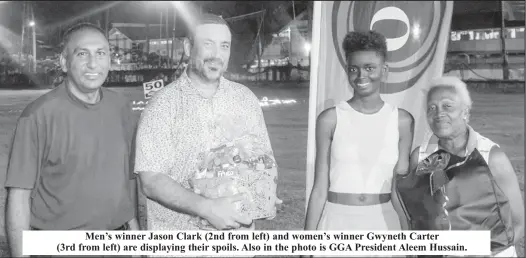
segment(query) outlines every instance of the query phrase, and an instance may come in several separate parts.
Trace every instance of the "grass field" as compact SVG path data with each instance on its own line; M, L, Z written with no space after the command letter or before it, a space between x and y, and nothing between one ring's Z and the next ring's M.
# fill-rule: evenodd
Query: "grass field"
M305 173L307 140L308 96L308 84L303 82L301 86L281 85L281 87L271 87L255 86L250 88L261 99L266 96L269 100L276 99L294 99L297 103L263 107L264 114L274 151L280 168L279 173L278 194L284 203L278 207L278 216L272 221L261 221L256 224L257 229L264 229L293 230L302 228L304 219L305 191ZM524 94L490 94L472 93L474 104L471 120L471 125L478 131L492 140L500 144L511 160L517 173L521 189L524 194ZM46 91L0 91L0 182L2 186L5 179L6 164L11 140L18 116L27 104ZM4 207L5 193L4 189L0 187L0 256L7 256L5 241L4 224ZM114 88L134 100L142 100L142 88ZM521 258L524 254L524 246L519 246L519 253ZM144 205L141 205L141 218L144 223ZM141 111L136 111L137 119Z

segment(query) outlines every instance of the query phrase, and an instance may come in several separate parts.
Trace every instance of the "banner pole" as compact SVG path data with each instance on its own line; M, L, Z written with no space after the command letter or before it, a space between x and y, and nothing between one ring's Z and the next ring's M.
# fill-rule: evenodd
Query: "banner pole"
M313 10L312 33L310 69L309 103L308 124L308 134L306 168L306 196L305 207L307 208L312 187L311 179L314 175L315 151L315 132L317 109L318 70L320 47L321 19L323 2L319 1L314 1Z

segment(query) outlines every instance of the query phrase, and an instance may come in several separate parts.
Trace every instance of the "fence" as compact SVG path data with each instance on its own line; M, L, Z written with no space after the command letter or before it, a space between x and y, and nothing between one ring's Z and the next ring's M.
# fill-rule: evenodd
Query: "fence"
M177 69L150 69L118 71L110 71L106 80L104 86L120 87L137 86L149 81L163 79L166 84L173 81L181 75L183 68ZM51 88L61 83L63 79L63 74L54 72L30 74L6 72L0 74L0 88L20 89L35 88ZM309 67L294 67L288 70L281 67L269 67L258 73L233 73L229 72L225 73L225 77L231 80L238 81L304 81L309 80Z
M181 69L177 70L173 69L144 69L146 70L126 71L110 71L106 80L103 86L133 86L142 85L143 82L162 79L166 82L172 81L180 75L182 71ZM24 89L25 88L51 88L61 83L64 77L64 75L60 73L38 73L34 74L14 73L4 73L0 75L0 88Z
M309 81L310 66L302 67L272 66L271 67L267 67L258 73L226 73L225 77L231 80L240 82L247 81L269 81L267 82L276 81Z

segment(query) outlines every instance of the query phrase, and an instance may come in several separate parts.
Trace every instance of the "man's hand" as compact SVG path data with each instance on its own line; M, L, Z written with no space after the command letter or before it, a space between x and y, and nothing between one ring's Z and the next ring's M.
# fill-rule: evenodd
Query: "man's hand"
M244 199L243 194L240 194L229 197L225 197L214 199L209 199L209 208L207 213L204 218L215 228L219 230L232 229L236 229L244 225L248 226L252 224L252 219L246 217L238 213L235 206L236 202L240 202Z

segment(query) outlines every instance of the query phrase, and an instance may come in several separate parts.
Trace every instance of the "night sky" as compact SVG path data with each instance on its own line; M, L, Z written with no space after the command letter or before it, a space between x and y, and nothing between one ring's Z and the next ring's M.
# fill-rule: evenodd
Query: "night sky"
M114 22L125 23L145 23L148 21L152 24L158 24L160 21L160 10L170 10L170 16L169 27L173 22L173 14L174 6L172 2L167 1L80 1L37 1L31 2L35 8L35 19L37 26L37 32L38 38L44 41L49 41L49 37L57 37L57 30L63 31L72 24L68 21L73 21L77 18L89 14L92 19L89 21L95 23L97 18L101 23L101 27L104 27L104 11L110 7L110 23ZM222 15L226 18L261 10L262 8L272 9L280 5L287 5L291 6L291 1L257 2L241 2L246 7L240 8L240 2L232 1L224 1L208 2L198 1L198 3L203 5L203 11ZM13 34L21 35L22 10L22 1L0 3L0 24L5 28L9 29ZM285 14L280 21L276 21L277 26L272 30L278 30L292 19L292 10L289 15ZM178 13L176 22L177 26L177 31L186 31L186 27L182 16ZM305 4L298 1L296 3L296 10L305 10ZM191 2L186 2L186 6L193 7L197 10L196 0Z
M152 21L158 21L156 12L158 8L166 8L170 6L171 2L146 2L132 1L128 2L118 1L37 1L31 2L35 8L35 19L41 28L49 28L61 24L66 23L67 21L88 13L94 14L95 16L100 15L101 20L104 16L104 11L105 7L112 7L110 11L112 22L145 22L149 15ZM0 3L0 23L11 30L20 31L20 24L22 20L22 1Z
M48 27L63 22L92 10L102 9L101 6L115 5L111 10L112 18L117 22L139 22L144 21L149 17L152 21L158 21L156 10L158 8L166 8L170 6L171 2L137 1L40 1L31 2L35 5L35 20L42 26ZM12 30L19 31L20 27L22 8L22 1L7 1L0 4L0 24ZM455 1L455 13L475 13L480 10L484 11L495 10L498 8L498 1ZM215 5L219 4L227 5L235 1L226 1L223 3L215 2ZM252 2L256 5L260 5L262 3L256 2ZM301 1L296 1L296 5L300 5Z
M159 23L159 10L168 8L173 9L172 3L168 1L163 2L161 1L36 1L32 2L35 7L35 19L38 26L37 33L44 34L51 29L59 28L59 24L65 24L69 21L84 14L95 13L95 17L99 16L102 23L104 20L104 8L110 6L110 22L123 22L144 23L148 20L152 23ZM22 1L5 1L0 4L0 25L14 33L20 35L22 18ZM455 14L493 12L498 10L498 1L455 1L454 10ZM198 1L208 6L214 13L220 14L227 12L225 17L229 17L237 14L231 13L236 1L224 1L208 2ZM272 2L259 2L253 1L252 4L258 8L272 8ZM299 1L295 1L296 9L304 3ZM291 1L281 1L281 3L290 4ZM289 17L285 17L284 21L291 19ZM273 6L277 6L274 2Z

